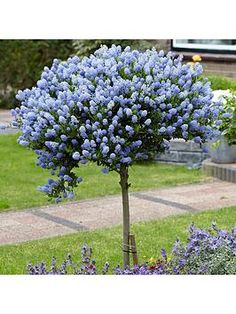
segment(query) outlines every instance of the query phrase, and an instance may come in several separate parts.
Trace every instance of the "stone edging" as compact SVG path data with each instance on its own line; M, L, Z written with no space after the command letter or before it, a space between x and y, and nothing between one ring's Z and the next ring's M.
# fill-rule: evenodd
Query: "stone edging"
M204 161L202 165L204 171L207 175L215 177L221 180L231 182L236 183L236 163L230 164L218 164L210 161L212 160L208 159Z

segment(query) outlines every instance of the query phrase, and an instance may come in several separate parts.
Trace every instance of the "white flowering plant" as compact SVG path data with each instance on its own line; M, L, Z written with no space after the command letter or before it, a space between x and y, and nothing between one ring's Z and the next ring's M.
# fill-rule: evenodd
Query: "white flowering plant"
M223 109L219 115L219 119L215 121L215 123L219 130L221 135L224 137L229 145L235 145L236 143L236 94L234 91L226 90L215 90L217 91L213 91L214 97L213 96L213 101L221 101L223 108Z

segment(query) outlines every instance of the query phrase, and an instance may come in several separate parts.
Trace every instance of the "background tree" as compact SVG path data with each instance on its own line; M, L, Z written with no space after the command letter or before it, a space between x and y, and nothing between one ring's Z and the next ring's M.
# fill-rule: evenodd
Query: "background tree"
M17 104L15 97L17 90L26 87L30 88L35 85L41 73L44 66L50 67L54 58L64 60L73 55L84 56L88 56L93 53L104 44L109 47L114 43L123 47L130 46L136 49L143 50L155 46L158 50L166 45L167 40L116 40L108 39L104 40L100 39L94 40L0 40L0 70L1 74L0 79L0 108L14 108Z
M201 65L197 63L193 66L183 64L181 57L175 57L169 52L166 56L163 51L158 52L154 49L141 52L126 47L123 52L120 46L113 46L109 49L105 45L91 56L80 59L76 57L70 58L65 62L54 60L51 69L45 67L40 80L37 83L37 87L18 92L17 98L23 104L13 112L22 133L18 141L22 145L33 149L38 156L38 165L51 170L51 175L57 175L57 180L49 179L48 183L38 189L59 201L64 197L69 198L73 197L73 190L83 179L73 170L88 162L94 162L104 167L102 172L116 171L120 176L123 206L123 236L124 266L129 265L129 243L130 223L128 191L129 187L128 176L128 169L135 161L146 159L154 152L161 152L168 148L170 138L192 139L200 144L214 135L214 123L219 124L217 119L221 106L216 102L213 107L211 100L213 96L207 79L201 80L202 69Z
M87 40L83 40L79 39L81 40L73 40L74 53L78 56L81 57L88 56L93 53L103 45L106 45L109 49L113 44L118 45L119 45L123 48L124 48L130 45L131 49L136 49L140 51L144 51L144 50L153 48L154 47L158 50L165 49L167 45L168 40L148 40L142 39L144 40L132 39L103 39Z
M11 108L15 107L17 103L15 97L17 90L26 87L30 88L35 85L45 65L51 66L52 62L55 57L64 60L74 53L74 49L72 45L72 40L0 40L0 94L0 108Z

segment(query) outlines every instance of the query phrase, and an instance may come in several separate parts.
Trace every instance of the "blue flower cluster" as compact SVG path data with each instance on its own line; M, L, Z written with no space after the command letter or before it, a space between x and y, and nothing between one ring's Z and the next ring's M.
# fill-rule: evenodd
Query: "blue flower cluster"
M168 148L170 138L192 139L200 144L213 135L212 121L216 120L222 107L217 103L211 104L213 95L208 80L201 78L202 67L198 62L193 66L183 64L181 56L176 57L171 53L165 55L163 51L158 52L154 49L141 52L126 47L122 52L121 47L113 45L109 50L105 45L89 57L82 58L73 57L64 62L55 59L51 68L45 67L40 79L35 87L18 92L17 99L21 102L21 106L12 111L16 121L23 132L18 141L22 145L33 149L38 156L38 165L44 168L51 169L51 174L58 176L57 180L49 179L48 183L39 189L60 201L62 197L73 197L73 188L83 181L72 170L82 164L92 161L103 166L105 173L112 170L119 171L121 165L129 166L139 159L147 159L152 153L157 151L161 152Z

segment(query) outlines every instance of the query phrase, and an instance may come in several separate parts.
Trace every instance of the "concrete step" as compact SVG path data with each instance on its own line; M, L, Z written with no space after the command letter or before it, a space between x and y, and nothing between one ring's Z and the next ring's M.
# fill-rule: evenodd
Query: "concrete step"
M215 177L221 180L231 182L236 183L236 163L226 164L218 164L213 162L209 159L207 159L203 161L202 166L204 171L207 175Z

